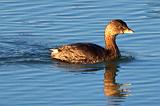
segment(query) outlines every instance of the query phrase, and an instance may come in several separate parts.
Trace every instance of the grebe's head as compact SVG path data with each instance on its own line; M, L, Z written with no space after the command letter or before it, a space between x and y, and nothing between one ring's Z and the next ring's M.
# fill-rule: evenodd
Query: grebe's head
M129 28L125 22L119 19L114 20L110 21L106 28L105 29L105 35L113 35L114 36L120 34L131 33L135 32L133 30Z

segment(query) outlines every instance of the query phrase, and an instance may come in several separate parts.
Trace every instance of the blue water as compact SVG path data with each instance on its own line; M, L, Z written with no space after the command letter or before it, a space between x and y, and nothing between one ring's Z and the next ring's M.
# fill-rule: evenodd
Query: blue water
M71 0L67 1L53 0L40 0L36 1L22 0L0 0L0 6L0 52L0 105L3 106L78 106L139 106L159 106L160 102L160 94L159 90L160 86L160 50L159 46L160 38L160 6L159 8L160 2L159 0L150 1L152 0L143 0L139 1L127 0L122 1L120 0L109 1L89 0ZM111 19L122 19L127 23L129 27L135 30L135 34L123 35L118 35L117 42L123 57L118 61L100 64L90 65L77 65L61 63L50 59L50 53L49 49L65 44L77 42L92 42L104 46L104 27Z

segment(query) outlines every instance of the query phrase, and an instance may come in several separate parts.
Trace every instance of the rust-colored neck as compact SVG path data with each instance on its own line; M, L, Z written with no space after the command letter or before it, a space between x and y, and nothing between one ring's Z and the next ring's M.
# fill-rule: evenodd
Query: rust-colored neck
M120 55L120 53L118 47L116 43L116 35L105 35L105 40L107 52L107 54L106 54L109 59L114 59L119 57Z

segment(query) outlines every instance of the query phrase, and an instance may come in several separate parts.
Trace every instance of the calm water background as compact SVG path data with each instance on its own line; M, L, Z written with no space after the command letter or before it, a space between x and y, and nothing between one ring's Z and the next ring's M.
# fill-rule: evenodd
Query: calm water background
M159 106L160 102L160 49L159 45L160 39L160 1L158 0L150 1L152 0L117 0L111 1L101 0L39 0L35 1L23 0L1 0L0 3L0 78L0 105L3 106L78 106L136 106L152 106L150 105ZM50 54L49 49L61 45L76 42L92 42L104 46L104 42L103 38L105 25L112 19L116 19L116 18L125 20L131 28L135 30L134 34L122 36L118 36L117 42L124 58L116 62L104 64L88 65L73 65L65 64L53 61L50 58Z

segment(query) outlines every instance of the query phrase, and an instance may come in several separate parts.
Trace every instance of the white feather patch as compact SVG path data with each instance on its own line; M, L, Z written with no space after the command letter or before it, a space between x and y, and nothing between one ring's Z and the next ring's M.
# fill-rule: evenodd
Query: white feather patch
M50 49L52 52L53 53L55 54L59 52L58 49Z

